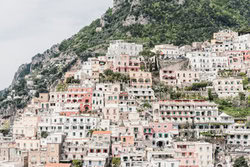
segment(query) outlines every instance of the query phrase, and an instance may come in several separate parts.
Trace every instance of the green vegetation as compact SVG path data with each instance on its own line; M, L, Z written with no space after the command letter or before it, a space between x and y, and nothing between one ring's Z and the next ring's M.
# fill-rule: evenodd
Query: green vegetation
M209 131L207 132L201 132L200 135L208 137L211 137L215 135L213 134Z
M9 121L5 121L1 128L0 129L0 133L1 133L5 136L9 133L10 129L10 122Z
M80 160L73 160L72 163L73 167L82 167L83 162Z
M208 97L209 101L213 101L214 97L212 94L212 91L209 87L208 92Z
M113 72L112 70L108 69L109 70L105 70L103 74L101 73L99 77L101 83L102 82L112 82L110 83L119 82L128 83L130 79L129 76L126 75L118 72Z
M59 83L56 88L56 91L59 92L66 91L68 87L69 86L65 83Z
M140 5L132 7L130 1L125 1L121 7L113 15L112 9L108 9L103 18L105 25L101 32L96 32L96 28L101 26L100 19L93 21L90 25L85 27L78 33L71 38L62 42L59 49L65 51L70 49L74 51L79 55L93 47L103 44L107 44L109 40L122 39L129 41L132 41L144 43L147 48L152 48L155 44L166 43L172 43L176 45L184 45L196 41L205 41L211 38L212 34L222 29L229 28L236 30L240 29L244 30L248 25L248 19L250 16L250 9L248 8L249 0L215 0L211 1L203 0L191 0L185 1L183 5L177 4L175 0L143 0ZM129 26L123 26L123 22L127 17L129 15L134 15L137 20L139 16L142 16L148 20L149 24L144 25L136 24Z
M121 159L119 158L112 158L112 163L113 167L119 167L121 163Z
M102 19L105 23L101 31L97 33L96 28L101 27L101 19L94 20L90 25L85 27L72 37L62 42L59 46L59 51L47 50L46 54L51 53L51 58L60 58L62 53L70 55L75 53L79 56L62 67L59 63L55 63L45 68L43 62L45 54L37 54L32 60L37 59L33 63L22 66L19 76L14 76L18 82L9 90L15 90L15 95L28 97L20 102L19 108L25 106L28 101L31 97L30 91L24 78L29 74L37 73L43 76L38 79L36 87L34 89L39 91L43 91L53 84L80 59L84 61L89 57L93 56L93 52L106 49L110 41L120 39L130 42L136 42L144 44L146 51L142 54L148 59L154 55L148 51L156 44L168 43L172 43L176 45L181 45L190 44L195 41L205 41L211 38L213 33L223 29L229 28L235 30L240 30L242 33L249 32L249 21L250 15L249 0L215 0L211 1L205 0L187 0L182 4L178 4L176 0L141 0L141 5L132 6L130 1L126 0L116 12L112 14L112 9L108 9ZM128 77L117 73L106 76L100 76L100 81L106 82L121 81L128 81ZM148 24L142 25L140 23L128 26L122 26L127 17L132 15L135 16L137 21L140 16L148 20ZM15 102L4 101L9 93L5 93L0 99L0 108L16 107ZM152 71L154 64L150 63L145 65L142 69ZM183 97L178 93L172 93L171 98L176 99ZM65 89L67 85L58 85L57 91L61 91ZM155 70L159 67L155 64ZM197 84L194 88L196 90Z
M250 116L250 103L248 102L247 104L243 105L238 103L239 101L232 99L216 99L215 101L218 105L219 103L219 110L225 112L225 113L234 117L238 117L238 118Z
M198 91L202 89L207 87L207 86L210 84L206 82L203 82L199 83L193 83L191 87L187 87L186 90L189 91Z
M43 138L47 138L49 134L47 133L49 132L43 131L41 133L41 137Z
M247 87L250 82L250 78L244 77L242 83L245 91L246 90L248 89L248 87Z
M249 167L248 164L247 160L242 156L238 158L237 158L234 163L233 166L234 167Z
M74 79L74 77L70 77L66 79L66 83L69 84L80 84L80 80L78 79Z

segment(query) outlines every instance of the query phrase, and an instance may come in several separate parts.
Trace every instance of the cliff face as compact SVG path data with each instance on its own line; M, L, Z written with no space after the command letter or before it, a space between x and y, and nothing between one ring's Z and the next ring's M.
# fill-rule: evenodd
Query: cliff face
M16 108L21 109L28 103L32 96L36 95L40 92L47 92L64 74L68 70L79 60L85 60L94 53L103 55L106 48L110 40L119 39L123 39L132 42L143 43L145 48L152 48L155 44L168 43L172 43L176 45L184 45L196 41L205 41L211 38L212 34L222 29L228 28L236 30L240 28L249 27L250 10L249 5L249 0L215 0L211 1L207 0L114 0L114 7L108 10L101 18L94 21L90 25L83 28L76 34L70 38L65 40L60 44L53 46L42 54L38 54L32 58L32 62L20 66L14 78L11 86L6 90L0 92L0 114L9 110L9 108Z
M73 52L69 51L67 53L59 51L59 45L55 45L50 49L46 50L43 54L38 54L32 58L31 63L21 65L15 75L10 87L4 91L1 91L0 96L0 115L12 114L11 112L18 110L16 109L21 109L26 106L26 105L32 97L37 95L42 92L48 92L51 86L59 80L64 74L68 70L73 66L79 57Z

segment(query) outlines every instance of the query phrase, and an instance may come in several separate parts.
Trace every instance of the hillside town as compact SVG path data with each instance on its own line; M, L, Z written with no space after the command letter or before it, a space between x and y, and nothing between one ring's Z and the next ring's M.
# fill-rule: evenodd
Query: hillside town
M18 110L13 121L6 119L1 119L0 148L0 167L138 167L232 167L237 158L242 157L249 163L250 159L250 59L250 33L243 34L226 29L215 33L210 41L192 43L192 45L176 46L172 44L162 44L146 50L142 44L128 42L121 40L111 41L105 55L90 57L85 61L80 62L80 66L74 66L69 69L57 84L52 86L48 92L39 94L22 110ZM28 84L31 88L35 84L26 76Z

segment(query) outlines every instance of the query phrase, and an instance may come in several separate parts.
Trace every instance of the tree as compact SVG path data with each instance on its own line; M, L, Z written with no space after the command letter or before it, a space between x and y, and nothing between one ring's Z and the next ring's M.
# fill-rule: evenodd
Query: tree
M244 93L240 92L239 95L241 101L244 101L246 99L246 95Z
M42 131L41 134L42 139L43 138L47 138L48 137L48 133L46 131Z
M242 84L243 84L244 89L247 89L247 86L249 82L249 80L246 76L243 80Z
M72 161L73 167L82 167L82 161L78 160L74 160Z
M212 91L209 87L208 92L208 97L209 101L213 101L214 98L212 94Z
M248 163L244 157L242 156L238 158L237 158L234 163L233 166L234 167L249 167L248 164Z
M119 158L112 158L112 163L113 167L119 167L121 163L121 159Z

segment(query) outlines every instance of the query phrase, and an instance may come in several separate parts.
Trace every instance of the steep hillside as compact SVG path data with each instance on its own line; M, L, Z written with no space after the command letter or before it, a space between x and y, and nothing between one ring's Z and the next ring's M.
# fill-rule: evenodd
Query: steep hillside
M250 17L249 0L176 0L116 0L115 9L109 9L102 18L95 21L89 26L85 27L77 34L70 39L63 42L61 46L62 51L71 48L80 53L86 49L109 41L115 39L125 39L129 41L135 41L144 43L146 46L151 47L155 44L164 43L172 43L178 45L188 44L195 41L204 41L211 38L212 33L225 28L238 29L249 27L250 23ZM102 32L96 32L96 27L102 27Z
M109 9L101 18L94 21L90 25L85 27L75 35L41 54L36 55L29 64L25 64L21 66L16 74L12 84L8 89L0 92L0 113L12 111L16 108L23 108L31 98L33 96L40 92L45 92L62 77L67 70L71 68L74 64L80 60L84 60L93 55L93 53L98 56L104 54L110 40L121 39L143 43L145 47L152 48L155 44L166 43L172 43L176 45L181 45L188 44L194 41L203 41L211 38L212 33L225 28L237 29L248 28L250 24L250 17L249 0L114 0L114 7Z

